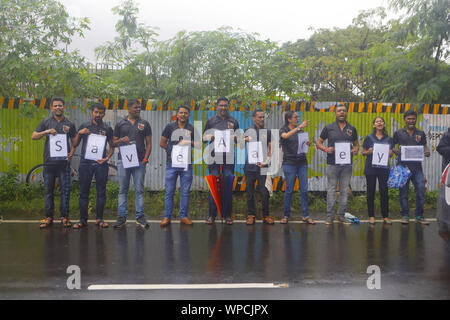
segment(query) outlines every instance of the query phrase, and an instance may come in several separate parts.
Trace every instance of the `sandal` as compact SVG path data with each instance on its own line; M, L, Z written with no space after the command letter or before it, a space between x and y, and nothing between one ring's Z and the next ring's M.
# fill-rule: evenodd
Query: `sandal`
M384 224L391 225L392 225L392 221L388 218L384 218Z
M97 219L96 222L96 226L101 228L105 228L109 227L109 224L105 222L103 222L105 221L101 219Z
M281 219L280 222L282 224L287 224L289 219L288 217L285 217Z
M233 223L233 222L232 218L226 218L225 221L227 225L232 225Z
M46 228L52 225L53 223L53 219L49 217L45 218L41 220L40 221L40 228Z
M302 221L308 224L315 225L316 223L313 219L309 218L302 218Z
M61 223L65 228L69 228L73 225L72 224L68 218L64 217L62 217L61 219Z
M84 227L87 227L88 225L86 221L81 221L77 223L76 222L73 226L73 229L80 229Z

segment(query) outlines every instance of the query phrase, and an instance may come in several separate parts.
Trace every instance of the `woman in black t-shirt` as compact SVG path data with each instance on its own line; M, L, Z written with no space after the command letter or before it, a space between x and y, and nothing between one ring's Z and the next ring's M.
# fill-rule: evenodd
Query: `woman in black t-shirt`
M388 217L389 209L388 188L387 183L389 175L389 161L387 162L387 166L381 166L373 165L373 156L377 157L375 162L383 163L382 158L385 157L392 157L393 153L393 140L387 133L385 126L385 120L381 117L376 117L373 122L373 132L365 138L363 143L362 154L367 157L366 160L364 173L366 177L367 185L367 201L369 220L370 225L375 223L374 208L374 200L376 188L376 184L377 178L379 185L381 210L385 224L392 224ZM389 154L379 153L378 151L374 156L374 144L389 144Z
M310 120L303 121L299 126L299 117L297 113L293 111L289 111L285 113L285 125L280 129L281 145L283 153L283 164L282 166L286 182L286 188L284 200L284 216L279 223L287 224L290 217L292 195L297 176L299 180L299 186L301 198L302 216L303 221L310 224L315 224L315 221L309 217L308 208L308 163L302 147L299 148L299 134L303 133L302 128L306 127ZM310 140L306 141L302 141L309 147L311 145Z

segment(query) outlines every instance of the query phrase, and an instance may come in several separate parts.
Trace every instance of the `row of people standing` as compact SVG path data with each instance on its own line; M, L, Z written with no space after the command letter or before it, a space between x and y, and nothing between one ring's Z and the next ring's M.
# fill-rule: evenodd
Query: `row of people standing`
M126 167L119 151L118 172L119 187L118 206L118 218L113 227L119 228L125 225L128 212L128 193L131 175L133 178L135 193L136 223L145 228L149 226L144 214L144 184L146 167L152 149L150 124L140 117L141 106L138 100L132 99L128 101L128 115L117 123L114 130L103 122L105 107L101 104L94 104L91 108L91 121L82 124L78 130L64 115L65 105L63 99L55 98L51 104L52 117L42 121L31 136L34 141L46 136L44 151L44 173L46 218L41 221L42 229L53 224L54 208L54 197L53 192L56 176L61 182L61 221L64 226L70 227L69 213L70 171L69 163L78 145L82 142L82 158L79 169L80 187L80 222L75 224L74 228L87 227L89 190L94 176L97 190L96 224L101 227L109 226L103 219L103 211L106 200L107 163L117 147L135 145L138 164L132 167ZM189 195L193 177L191 164L185 167L174 166L172 162L172 151L174 147L188 146L201 150L201 144L192 139L196 133L194 128L189 122L189 108L183 106L178 108L175 121L168 124L163 131L159 146L167 151L165 186L165 209L161 227L170 224L173 210L173 199L178 177L180 177L180 223L193 224L188 217ZM347 110L344 104L335 107L336 121L324 127L317 142L317 148L327 154L327 224L332 224L334 219L335 195L339 184L340 190L340 203L338 211L338 221L347 224L351 223L344 216L352 171L352 165L335 164L335 143L348 141L352 145L351 154L356 155L359 151L357 130L347 121ZM388 217L387 177L390 168L372 168L371 159L374 143L386 143L390 145L390 155L399 152L394 145L424 145L425 156L430 156L424 132L415 128L417 113L408 111L404 114L405 128L398 130L392 139L386 133L384 119L377 117L373 124L373 133L364 140L362 154L367 156L365 171L368 189L367 200L370 223L374 223L374 199L376 180L378 179L380 189L382 213L386 223L391 223ZM279 223L289 223L294 186L297 176L299 181L303 222L315 224L314 220L310 218L308 208L308 165L305 153L299 153L299 136L310 120L299 123L298 113L289 111L285 115L285 124L280 130L281 145L283 152L283 171L287 182L284 203L284 215ZM254 199L254 186L257 181L257 190L262 196L263 223L273 224L274 220L269 215L269 193L265 186L266 177L260 170L267 166L272 152L270 130L265 130L263 110L255 110L252 115L256 137L246 136L245 141L249 144L253 139L267 141L263 146L265 158L262 162L249 164L247 159L244 169L247 184L248 224L255 223L256 211ZM216 105L217 114L206 122L203 138L203 143L213 143L214 137L210 130L239 130L238 121L229 115L229 99L219 98ZM423 217L425 185L421 163L407 162L413 174L411 178L417 194L416 219L422 223L428 223ZM102 156L95 160L84 159L90 133L105 136L110 148L103 147ZM67 157L58 158L50 157L49 135L64 134L70 147ZM223 152L223 164L212 163L207 166L211 175L222 174L226 176L234 174L234 163L227 163L227 152ZM402 222L407 223L409 219L408 196L409 182L400 192L400 201L402 209ZM210 193L207 224L214 224L217 214L216 203ZM226 224L232 224L232 202L223 213ZM173 140L173 133L179 129L184 133L177 140ZM306 145L310 147L311 141L305 140ZM268 136L260 137L261 132Z

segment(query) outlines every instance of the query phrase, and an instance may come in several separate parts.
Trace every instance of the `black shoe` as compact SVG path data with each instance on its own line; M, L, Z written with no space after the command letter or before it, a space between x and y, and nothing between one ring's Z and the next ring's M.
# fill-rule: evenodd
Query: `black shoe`
M119 216L117 220L113 225L114 228L117 229L118 229L124 226L125 224L126 226L126 217Z
M145 217L146 216L142 216L136 219L136 224L146 229L150 226Z

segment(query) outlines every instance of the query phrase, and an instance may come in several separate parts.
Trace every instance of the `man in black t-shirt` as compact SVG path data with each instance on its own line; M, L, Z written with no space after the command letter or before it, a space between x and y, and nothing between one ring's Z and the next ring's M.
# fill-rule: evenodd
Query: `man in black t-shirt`
M161 148L165 149L167 155L165 175L165 202L164 217L159 226L164 227L170 224L173 208L173 201L178 175L180 178L180 223L187 225L192 225L192 221L188 217L188 210L190 194L190 190L193 178L193 171L191 162L192 146L201 150L201 141L195 141L194 137L199 136L196 132L194 128L189 122L190 109L186 106L180 106L177 110L176 121L169 123L163 130L160 142Z
M119 228L125 225L128 212L128 194L131 175L133 178L135 194L136 223L141 227L148 228L149 226L144 214L144 201L145 197L144 188L144 182L146 171L146 167L151 151L152 143L151 139L152 135L152 131L149 122L140 117L141 108L139 100L131 99L128 102L128 115L117 123L114 129L113 136L113 143L114 147L119 147L118 166L119 193L118 198L118 218L113 228ZM130 166L126 168L124 162Z
M78 172L79 172L80 194L79 198L80 222L74 225L74 229L78 229L87 226L89 197L91 183L94 175L97 194L96 201L96 225L102 228L108 227L107 223L103 221L103 213L106 200L106 187L108 176L108 169L109 171L108 161L114 153L113 138L113 129L102 121L106 111L106 107L100 103L94 103L90 109L91 121L83 123L79 128L76 138L76 147L82 140L81 159ZM105 137L103 149L99 150L99 146L97 143L88 145L89 139L95 137L94 135ZM106 142L109 144L109 149L107 154Z
M61 188L61 197L60 208L61 222L65 228L72 226L69 217L70 181L70 161L73 155L75 148L74 140L76 135L76 129L74 124L64 116L65 106L65 101L61 98L54 98L51 102L51 107L52 116L44 120L40 123L32 134L32 140L38 140L45 136L46 138L44 148L44 169L43 173L45 188L45 204L46 218L40 221L40 227L45 228L53 224L54 212L54 191L56 179L58 177ZM51 147L50 134L54 137L58 135L66 135L60 137L64 140L54 141ZM64 143L68 151L65 155L59 154L55 155L55 151L64 151Z
M234 135L235 130L239 129L239 125L238 121L229 115L229 99L221 97L217 101L216 105L217 115L207 120L204 130L203 142L209 142L213 145L207 147L214 147L215 131L219 131L223 134L222 138L217 145L223 147L222 152L219 152L213 148L211 155L213 159L209 158L207 162L209 174L215 176L223 174L224 178L234 174L234 145L236 138ZM217 213L217 207L211 192L209 195L209 216L206 223L210 225L214 223ZM227 204L223 214L227 224L231 225L233 222L231 215L232 211L232 202L230 198ZM229 131L230 135L230 140L225 142L226 131Z
M402 220L400 221L404 224L408 224L410 215L409 208L408 199L410 180L413 183L416 195L416 201L415 218L417 222L426 225L430 223L423 218L425 198L425 179L422 168L422 163L419 161L405 161L401 156L401 146L423 146L424 157L430 157L430 152L427 146L426 136L424 132L416 128L417 114L414 110L407 110L404 114L405 127L396 131L393 136L393 142L394 146L399 145L399 149L394 149L394 153L399 156L399 164L403 165L409 168L412 174L405 186L399 189Z
M328 183L327 190L327 215L326 224L331 225L334 219L335 198L338 184L339 182L340 200L338 214L338 221L347 224L352 224L349 220L345 218L345 213L347 206L348 195L350 187L350 182L352 174L352 163L353 155L357 155L359 150L359 143L356 128L347 122L348 111L346 106L342 104L338 104L335 109L335 113L336 121L325 126L321 133L317 143L318 148L327 154L327 167L326 171ZM337 156L344 160L349 160L350 164L336 164L335 143L350 144L350 154L347 154L346 151L340 152ZM327 146L322 145L327 139Z
M263 110L257 109L252 112L253 127L246 130L245 137L248 154L244 168L246 187L248 212L246 224L251 225L255 224L256 212L254 194L255 184L257 181L257 189L262 198L262 207L263 223L270 224L274 224L273 220L269 215L269 192L265 186L267 175L261 172L261 168L267 167L272 152L271 147L271 135L270 130L264 128L265 115ZM250 143L254 147L250 151ZM249 164L249 158L253 160ZM258 144L260 144L261 148L260 150Z

